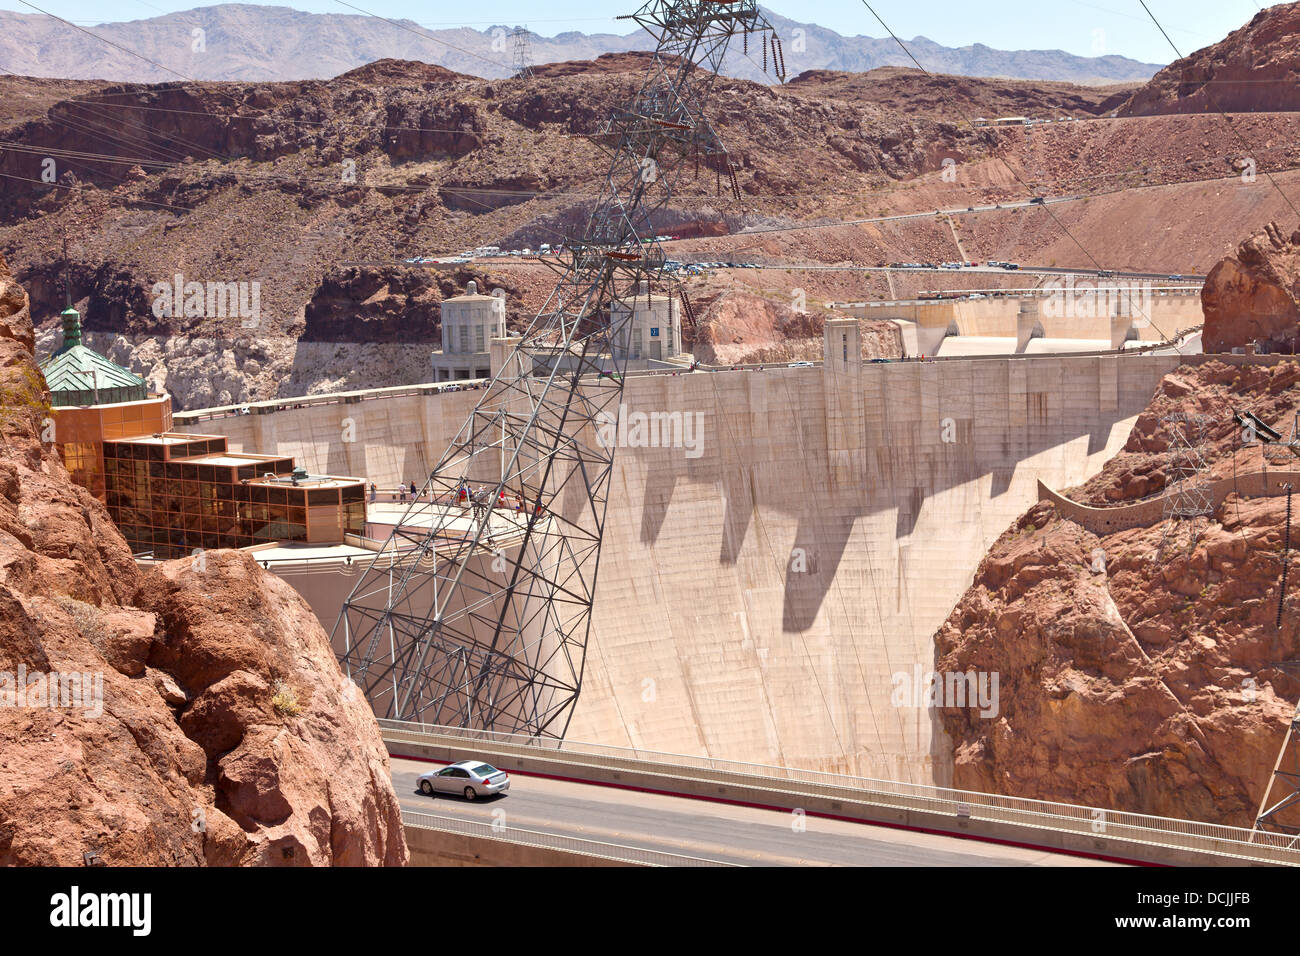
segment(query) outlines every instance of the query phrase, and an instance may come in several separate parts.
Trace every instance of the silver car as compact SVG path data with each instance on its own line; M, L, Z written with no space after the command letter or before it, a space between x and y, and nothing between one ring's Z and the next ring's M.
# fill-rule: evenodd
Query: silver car
M421 775L416 782L420 793L431 796L437 793L460 793L468 800L504 793L509 790L509 779L506 773L481 760L464 760L452 764L440 770L430 771Z

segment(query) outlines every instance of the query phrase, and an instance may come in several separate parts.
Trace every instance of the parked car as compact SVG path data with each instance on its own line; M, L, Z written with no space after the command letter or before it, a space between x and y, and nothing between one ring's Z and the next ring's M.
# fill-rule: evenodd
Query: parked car
M460 793L467 800L504 793L509 789L509 778L506 773L481 760L462 760L441 769L421 774L417 781L417 788L423 794L431 796L437 793Z

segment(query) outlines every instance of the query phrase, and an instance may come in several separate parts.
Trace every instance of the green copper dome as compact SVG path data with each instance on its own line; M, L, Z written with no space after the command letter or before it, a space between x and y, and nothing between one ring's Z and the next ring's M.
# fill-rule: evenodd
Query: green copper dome
M63 345L40 365L51 393L51 402L54 407L100 405L144 400L148 398L148 389L144 380L82 344L80 315L75 309L69 308L62 313L64 336Z

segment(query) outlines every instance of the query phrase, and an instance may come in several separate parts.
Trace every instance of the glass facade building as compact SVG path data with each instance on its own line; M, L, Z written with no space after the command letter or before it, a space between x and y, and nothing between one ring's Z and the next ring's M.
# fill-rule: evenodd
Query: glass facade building
M172 424L171 400L165 396L150 396L147 400L125 403L79 407L57 406L53 409L55 429L54 436L65 465L74 481L90 490L100 500L106 502L103 450L103 441L170 431Z
M72 478L104 501L135 556L162 559L185 557L196 549L239 548L287 542L318 544L342 543L346 534L363 535L366 516L365 487L362 479L307 475L290 457L230 453L225 437L172 432L171 402L169 396L149 394L145 381L81 343L80 315L70 306L63 314L64 344L41 365L54 413L53 439Z
M225 437L176 433L104 441L104 467L108 509L134 553L165 560L191 554L194 549L239 548L275 542L342 543L345 534L363 534L366 512L364 483L360 479L305 475L301 470L295 472L293 458L229 453Z

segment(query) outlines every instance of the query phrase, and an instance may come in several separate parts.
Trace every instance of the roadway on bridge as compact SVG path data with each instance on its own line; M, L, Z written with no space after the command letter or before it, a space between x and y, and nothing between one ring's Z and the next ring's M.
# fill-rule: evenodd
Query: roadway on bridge
M1056 853L810 816L803 819L804 832L796 830L791 812L754 808L511 773L511 791L505 796L472 801L451 795L423 796L416 791L417 776L442 764L398 758L392 760L392 781L403 809L492 824L503 810L505 825L577 838L753 866L834 865L879 866L1091 866L1109 864Z

